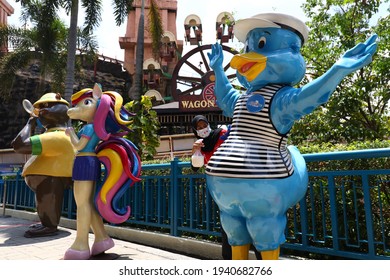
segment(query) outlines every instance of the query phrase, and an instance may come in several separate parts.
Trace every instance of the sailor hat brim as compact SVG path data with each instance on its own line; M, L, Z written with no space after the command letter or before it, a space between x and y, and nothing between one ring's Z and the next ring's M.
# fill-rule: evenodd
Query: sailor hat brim
M251 17L246 19L239 20L235 23L234 28L234 34L240 42L245 42L248 33L252 30L256 28L270 28L270 27L287 29L297 34L302 40L302 44L306 42L308 38L308 29L304 22L297 18L289 15L278 13L263 13Z

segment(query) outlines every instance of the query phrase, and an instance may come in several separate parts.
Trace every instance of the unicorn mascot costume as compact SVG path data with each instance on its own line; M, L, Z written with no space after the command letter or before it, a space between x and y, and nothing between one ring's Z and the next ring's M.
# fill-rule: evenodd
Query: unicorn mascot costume
M237 70L237 78L247 91L242 94L235 90L227 78L223 68L223 55L221 46L217 44L213 45L212 50L208 55L216 78L214 92L219 106L225 115L233 118L229 136L213 155L206 167L207 186L213 198L219 206L222 225L226 232L232 249L233 259L247 259L249 246L251 242L261 254L263 259L278 259L280 244L285 241L286 211L304 197L308 184L308 176L304 159L294 146L287 146L287 137L295 121L310 113L320 105L326 102L340 81L347 75L369 64L376 50L375 35L346 52L325 74L300 88L294 87L304 76L307 67L299 50L308 37L308 29L303 22L292 16L276 13L266 13L237 21L234 27L235 36L245 44L244 54L235 55L230 62L231 67Z
M71 119L76 119L86 122L77 135L72 128L68 128L66 132L70 137L72 144L78 152L75 158L72 175L74 182L74 195L77 207L77 232L75 241L65 253L64 260L74 259L72 260L88 259L92 256L100 254L113 247L114 243L105 230L102 217L109 222L117 224L126 221L130 215L130 206L123 209L117 208L118 200L130 186L139 181L140 169L141 165L137 150L133 143L122 137L130 131L127 126L132 122L128 119L133 115L124 110L122 97L118 93L110 91L103 92L97 83L93 89L89 88L80 91L72 95L72 103L75 107L68 110L68 114ZM95 240L90 251L88 239L90 227L95 235ZM105 165L105 176L101 177L101 164ZM95 203L92 201L95 194Z

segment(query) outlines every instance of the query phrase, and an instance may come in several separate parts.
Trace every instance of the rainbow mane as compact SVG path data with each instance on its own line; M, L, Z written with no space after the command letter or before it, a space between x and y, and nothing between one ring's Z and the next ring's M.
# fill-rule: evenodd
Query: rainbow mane
M122 137L132 131L126 126L132 123L130 119L134 115L126 110L123 106L123 97L116 92L108 91L103 93L99 100L93 122L96 135L102 140L97 146L95 150L98 158L105 168L104 176L97 183L97 188L95 196L95 205L100 215L107 221L111 223L117 224L125 222L130 217L130 205L123 208L119 208L119 200L124 194L135 182L140 181L141 165L141 161L137 151L137 147L129 140ZM72 96L72 103L76 104L87 97L92 97L92 89L85 89Z
M135 147L129 139L112 137L98 145L96 152L99 159L105 167L105 175L102 183L98 188L95 197L95 204L99 212L104 219L114 224L122 223L128 219L130 215L130 207L128 206L124 209L120 209L118 206L118 201L124 194L128 188L132 186L135 182L140 181L139 175L140 177L141 168L140 159Z
M95 115L94 122L95 131L99 138L103 140L108 140L113 132L113 136L121 137L131 131L127 126L133 122L129 118L135 115L129 112L122 106L123 102L123 98L119 94L115 92L103 92Z

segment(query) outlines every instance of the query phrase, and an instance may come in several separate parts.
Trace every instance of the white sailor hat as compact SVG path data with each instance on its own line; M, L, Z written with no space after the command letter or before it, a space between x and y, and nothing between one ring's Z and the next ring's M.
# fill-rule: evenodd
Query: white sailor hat
M247 34L252 30L256 28L264 28L271 27L287 29L297 34L302 40L302 44L307 41L308 35L308 29L304 22L295 17L289 15L278 13L261 13L263 14L258 14L249 18L236 21L234 28L234 34L240 42L245 42Z

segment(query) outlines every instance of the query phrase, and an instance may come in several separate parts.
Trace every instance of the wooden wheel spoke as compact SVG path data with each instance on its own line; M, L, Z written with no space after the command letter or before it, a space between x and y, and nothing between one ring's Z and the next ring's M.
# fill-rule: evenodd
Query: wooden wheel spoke
M178 80L177 82L178 86L179 84L187 87L196 87L200 84L196 82L191 82Z
M230 67L230 61L224 68L224 72L226 72Z
M236 78L236 74L231 74L226 77L229 79L229 80L235 78Z
M178 76L177 79L179 81L194 82L202 83L201 82L201 78L186 76Z
M187 64L187 65L201 76L205 75L204 74L204 72L200 69L194 65L190 62L188 61L183 62L186 64Z
M202 89L202 85L200 83L199 85L192 87L189 89L181 92L181 95L187 95L191 93L192 92L196 92L194 91Z
M206 68L206 72L210 71L210 66L209 68L208 60L207 60L205 55L203 51L200 51L201 56L203 61L203 63Z

